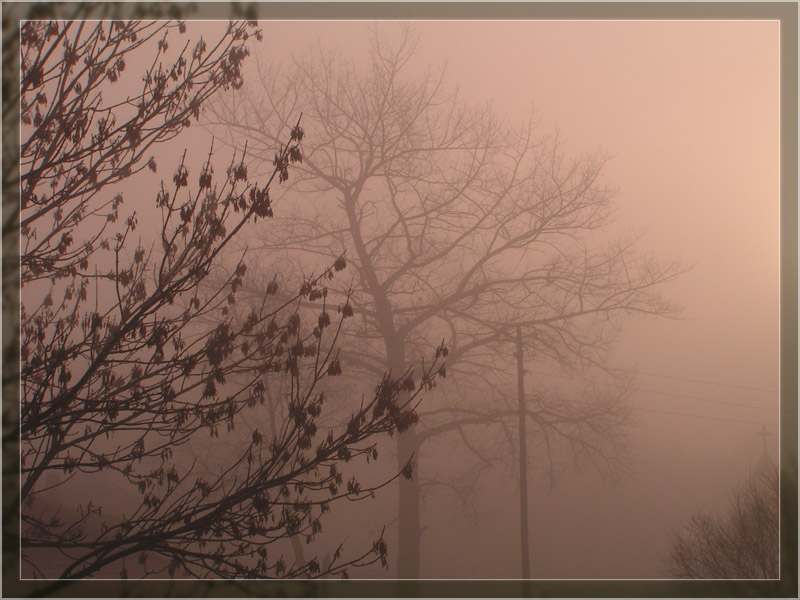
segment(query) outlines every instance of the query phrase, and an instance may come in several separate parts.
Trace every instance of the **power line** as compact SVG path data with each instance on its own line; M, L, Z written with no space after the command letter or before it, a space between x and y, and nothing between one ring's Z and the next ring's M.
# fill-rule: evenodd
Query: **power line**
M703 397L683 394L679 394L646 388L637 388L638 391L642 391L680 398L733 406L740 407L778 412L778 407L767 407L714 399ZM583 378L528 370L528 372L535 374L590 383L599 383ZM613 384L598 382L602 385L610 386Z
M692 512L683 502L682 500L677 500L675 496L672 496L658 489L653 485L648 483L634 474L629 475L633 481L646 488L657 495L660 496L675 506L688 513Z
M768 393L778 393L780 390L746 386L735 384L706 380L680 377L630 369L625 369L619 368L614 370L627 372L635 374L644 375L687 382L698 383L727 387L752 391L756 391Z
M695 418L727 422L732 422L757 425L762 426L766 425L770 426L774 426L774 423L766 423L748 420L736 419L695 414L666 411L655 409L637 408L636 411L662 414Z
M650 468L643 471L642 472L659 478L667 483L672 489L676 489L683 493L683 495L688 497L696 504L701 504L701 502L695 494L687 489L685 487L669 478L658 470L651 461L645 460L640 457L640 459L645 466L649 465Z
M648 392L681 398L734 406L777 412L780 410L776 407L766 407L747 404L721 400L712 399L703 397L679 394L645 388L636 388L640 391Z

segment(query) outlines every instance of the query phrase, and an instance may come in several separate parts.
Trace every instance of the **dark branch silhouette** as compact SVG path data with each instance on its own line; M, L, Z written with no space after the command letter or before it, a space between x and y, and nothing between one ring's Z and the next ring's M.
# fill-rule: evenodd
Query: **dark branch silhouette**
M707 514L698 514L673 537L668 562L670 576L682 578L711 579L777 579L779 575L779 478L777 466L765 460L750 476L744 485L733 494L727 513L723 515Z
M326 514L340 501L366 499L398 477L411 478L410 463L379 483L363 484L349 473L348 462L377 459L376 438L410 429L420 394L433 387L443 346L428 369L406 369L385 375L344 421L331 424L328 414L338 403L324 392L324 382L343 373L337 347L349 308L328 306L328 285L347 265L336 259L277 301L278 284L266 286L243 319L232 313L248 267L241 256L218 284L208 286L209 276L223 261L223 251L248 228L260 228L274 215L270 192L289 180L291 170L302 161L300 146L305 134L297 115L283 142L274 143L268 171L258 177L248 175L247 151L234 150L228 163L219 164L213 146L197 169L186 151L166 180L148 190L159 168L149 150L178 136L197 119L213 94L242 87L242 65L261 33L254 22L231 22L217 40L192 39L192 25L179 21L41 21L21 23L21 206L20 465L23 571L30 577L78 579L91 576L290 577L347 576L347 567L386 562L387 548L382 536L357 552L338 546L324 562L312 555L292 562L282 557L300 537L309 543L320 534ZM279 398L280 409L209 467L201 468L180 449L193 441L213 445L256 414L269 397ZM123 487L133 506L120 508L99 491L105 486ZM123 215L125 196L135 195L137 211ZM301 311L300 301L322 303L315 311ZM133 69L146 57L144 72Z

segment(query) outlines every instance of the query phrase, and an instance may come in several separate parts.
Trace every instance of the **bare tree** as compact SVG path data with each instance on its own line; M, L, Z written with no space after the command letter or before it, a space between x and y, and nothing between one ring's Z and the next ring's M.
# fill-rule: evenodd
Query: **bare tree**
M357 458L376 459L375 437L408 430L417 419L413 409L419 393L432 387L443 346L429 368L414 375L410 368L384 377L339 428L325 425L332 401L320 390L323 380L343 372L336 348L344 320L353 313L346 298L334 314L325 284L347 265L342 258L304 281L284 302L269 302L278 285L262 289L262 302L239 321L230 314L247 269L240 257L229 276L212 288L202 286L228 246L247 227L261 225L272 216L270 191L288 179L291 165L300 161L304 132L297 120L283 142L273 145L272 167L258 184L248 174L244 152L233 152L227 168L216 168L213 147L196 171L185 151L168 183L151 182L158 167L149 149L178 135L197 120L206 101L221 90L239 88L250 43L262 35L254 22L231 22L217 41L186 38L193 25L181 22L97 21L26 21L21 26L20 279L22 283L20 440L22 559L31 575L76 579L116 570L124 579L136 565L137 576L156 574L232 577L313 577L347 573L347 567L386 561L387 549L382 537L362 551L344 557L340 546L324 564L315 556L287 562L282 554L297 535L310 543L321 531L324 516L338 500L368 498L388 481L364 484L350 474L347 464ZM178 457L177 448L199 437L218 441L271 393L280 394L282 410L205 472ZM123 195L133 193L140 208L149 195L158 216L142 232L136 212L123 217ZM95 492L104 485L127 486L130 507L109 505ZM321 303L312 316L297 309L300 299ZM391 478L412 476L409 464ZM58 491L64 507L53 504L53 491ZM132 81L142 87L131 97Z
M727 514L722 516L713 514L696 514L680 532L676 532L672 540L668 565L670 575L674 577L704 579L777 579L779 574L779 478L777 466L771 462L765 462L752 473L744 485L733 494Z
M591 248L587 235L609 224L611 191L598 183L605 158L596 155L567 160L557 136L537 136L534 124L516 130L495 119L488 107L470 109L446 88L442 72L411 76L417 43L406 28L398 45L389 48L384 33L376 32L371 53L359 63L319 48L307 52L282 74L259 63L259 78L239 92L222 97L211 108L213 122L228 129L230 140L246 136L252 155L263 157L290 124L289 116L301 109L314 143L304 145L303 160L291 189L317 199L301 206L284 197L287 207L280 219L280 233L257 246L268 252L284 251L297 270L344 253L356 271L350 303L357 318L346 334L358 342L343 345L342 360L366 373L403 373L446 339L450 352L446 363L454 393L437 395L438 404L425 404L419 423L397 438L399 465L419 456L422 443L442 433L458 433L469 446L466 427L496 423L518 415L503 391L508 372L515 328L522 327L526 353L538 361L552 360L563 365L602 365L619 326L617 314L669 315L676 309L656 294L657 287L677 275L679 268L635 256L633 239L612 242L605 248ZM625 418L618 397L570 404L540 400L527 413L551 434L568 439L577 454L615 460L614 426ZM400 482L398 575L402 578L419 577L420 516L419 479Z

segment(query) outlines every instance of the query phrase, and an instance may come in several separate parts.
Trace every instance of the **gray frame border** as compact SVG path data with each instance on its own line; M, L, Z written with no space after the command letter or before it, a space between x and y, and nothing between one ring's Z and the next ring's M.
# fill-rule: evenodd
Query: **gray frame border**
M507 597L542 596L593 597L797 597L798 549L797 509L798 441L798 295L798 6L796 2L622 2L618 3L592 2L385 2L334 2L200 3L103 3L95 8L107 18L176 16L176 10L186 18L229 18L233 16L258 19L336 20L359 19L437 20L566 19L604 20L613 19L767 19L780 21L781 135L780 313L781 469L781 580L772 581L588 580L475 581L451 580L387 581L251 582L71 581L39 583L19 580L18 531L19 506L13 506L18 486L18 445L5 434L18 412L18 360L3 357L3 596L114 597L274 596L329 597ZM3 230L3 294L3 344L18 326L18 279L10 259L19 259L7 250L18 249L18 232ZM64 17L76 3L3 3L4 56L8 43L13 46L19 19ZM6 157L18 155L17 128L3 127L3 223L14 214L14 205L8 198L18 198L18 166ZM18 122L18 107L3 105L3 124ZM18 65L3 63L3 80L6 85L8 70L18 82Z

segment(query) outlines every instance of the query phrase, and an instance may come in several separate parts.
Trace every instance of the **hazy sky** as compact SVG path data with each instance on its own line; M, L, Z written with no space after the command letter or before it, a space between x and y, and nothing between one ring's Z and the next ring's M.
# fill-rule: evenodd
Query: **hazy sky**
M533 575L548 577L661 577L670 532L693 512L722 505L761 454L760 422L776 433L778 394L742 388L778 389L779 265L779 26L777 22L615 22L415 22L420 39L419 67L447 65L448 82L458 86L465 101L492 101L497 112L520 121L533 109L545 131L558 127L571 154L602 148L612 156L604 172L603 182L618 189L616 230L644 232L640 248L665 259L681 257L693 269L663 289L668 297L686 306L682 321L630 320L615 360L619 366L681 379L640 376L631 402L639 411L633 443L637 461L634 475L611 487L590 476L562 476L553 492L535 492L531 503ZM512 502L480 525L479 532L454 529L447 539L425 538L423 564L441 556L437 576L463 576L464 571L515 578L517 566L504 564L510 538L515 539L517 506ZM357 57L367 52L371 24L364 22L265 22L262 60L281 60L315 40ZM532 488L543 491L545 481L533 473ZM383 23L382 35L394 36L394 24ZM697 383L690 379L727 383L730 387ZM753 405L764 409L737 407L725 402ZM778 436L769 438L774 456ZM482 500L491 505L491 493Z
M779 120L778 22L765 21L729 22L689 21L511 21L505 22L414 22L420 40L419 66L447 64L447 82L458 87L465 101L492 102L497 112L520 122L533 110L545 131L557 127L572 154L603 148L612 156L605 169L604 183L617 188L618 230L645 231L640 247L664 258L680 257L694 268L669 290L671 297L686 305L686 321L651 324L665 343L652 359L634 351L622 356L639 363L639 368L682 377L710 379L772 389L777 389L779 202L778 160ZM298 52L315 41L357 57L368 51L371 22L304 22L266 22L261 60L283 60L289 47ZM391 38L397 25L384 21L381 31Z
M613 365L641 372L630 404L638 409L631 447L636 457L632 474L611 485L591 473L562 474L551 491L542 473L542 457L531 456L531 555L533 576L551 578L661 578L671 532L697 511L725 506L729 493L740 484L762 453L761 424L768 425L771 454L777 450L779 294L779 26L777 22L562 21L456 22L414 22L421 42L415 68L447 66L447 83L458 87L465 102L492 102L497 113L522 122L533 110L544 132L558 128L570 155L602 149L610 155L601 182L617 189L615 233L643 232L639 249L666 260L680 258L693 268L662 290L666 297L685 306L685 317L679 321L630 319ZM519 577L516 483L500 472L487 479L475 499L484 516L469 527L453 519L447 508L427 502L422 523L432 526L423 539L422 577ZM372 22L264 22L265 40L255 48L261 62L283 61L316 41L360 59L368 52ZM527 387L558 381L529 372ZM175 142L182 146L205 133L195 128ZM396 24L381 23L381 36L396 37Z

